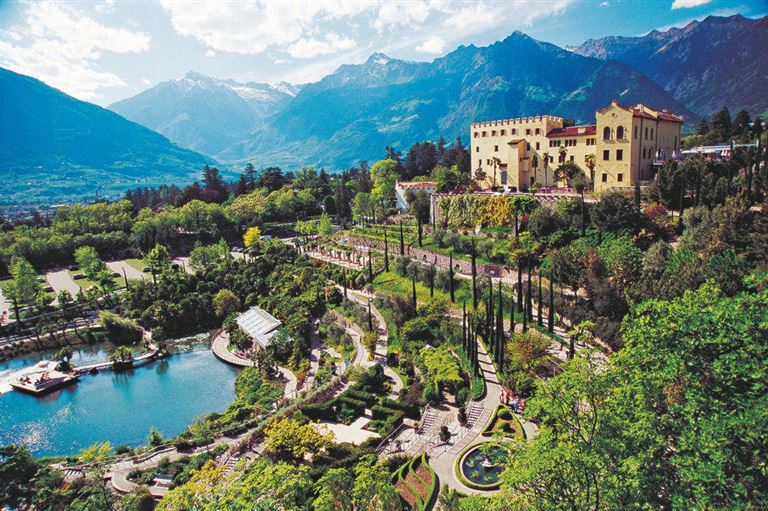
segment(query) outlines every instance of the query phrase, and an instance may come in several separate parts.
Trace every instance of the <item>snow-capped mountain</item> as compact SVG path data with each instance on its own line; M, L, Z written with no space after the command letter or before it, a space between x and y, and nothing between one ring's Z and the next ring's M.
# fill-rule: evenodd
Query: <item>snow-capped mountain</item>
M110 109L129 119L159 132L178 144L207 154L215 155L233 143L241 140L252 130L261 125L262 119L281 111L298 92L302 86L281 82L275 85L254 82L240 83L233 80L221 80L190 71L182 78L161 83L137 95L110 105Z

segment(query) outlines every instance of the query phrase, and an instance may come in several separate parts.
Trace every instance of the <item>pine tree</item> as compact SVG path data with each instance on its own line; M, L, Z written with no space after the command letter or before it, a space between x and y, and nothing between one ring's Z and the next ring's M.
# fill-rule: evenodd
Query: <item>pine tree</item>
M416 286L415 277L412 277L412 303L414 311L415 313L417 306L417 299Z

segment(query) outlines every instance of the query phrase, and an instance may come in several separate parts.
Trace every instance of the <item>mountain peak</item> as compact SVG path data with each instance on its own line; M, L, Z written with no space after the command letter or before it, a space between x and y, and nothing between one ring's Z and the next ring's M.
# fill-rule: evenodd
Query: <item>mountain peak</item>
M381 52L375 52L366 60L366 65L372 65L370 64L379 65L385 65L392 61L393 59Z

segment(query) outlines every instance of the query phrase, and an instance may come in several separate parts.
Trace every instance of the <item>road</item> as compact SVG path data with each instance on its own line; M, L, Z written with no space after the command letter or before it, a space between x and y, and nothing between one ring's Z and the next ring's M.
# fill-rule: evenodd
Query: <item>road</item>
M55 293L66 290L74 297L79 293L80 287L72 278L66 268L60 270L48 272L46 276L48 283L53 289Z
M119 260L117 261L111 261L106 263L109 269L114 272L124 275L130 280L140 280L144 279L144 274L123 260Z

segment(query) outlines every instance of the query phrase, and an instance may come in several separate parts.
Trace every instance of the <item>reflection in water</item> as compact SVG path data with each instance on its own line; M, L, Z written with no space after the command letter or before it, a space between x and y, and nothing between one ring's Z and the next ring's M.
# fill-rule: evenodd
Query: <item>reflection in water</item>
M198 346L193 350L175 354L168 358L120 373L110 371L83 375L78 383L39 398L15 391L0 395L0 444L21 443L27 444L36 456L74 454L97 441L110 441L113 446L123 445L136 446L144 444L150 427L156 426L164 436L172 436L182 432L194 417L224 410L234 399L234 383L238 370L218 361L206 346ZM39 355L4 363L0 368L16 370L34 363L40 359ZM107 354L90 349L86 352L76 351L77 360L106 358Z

